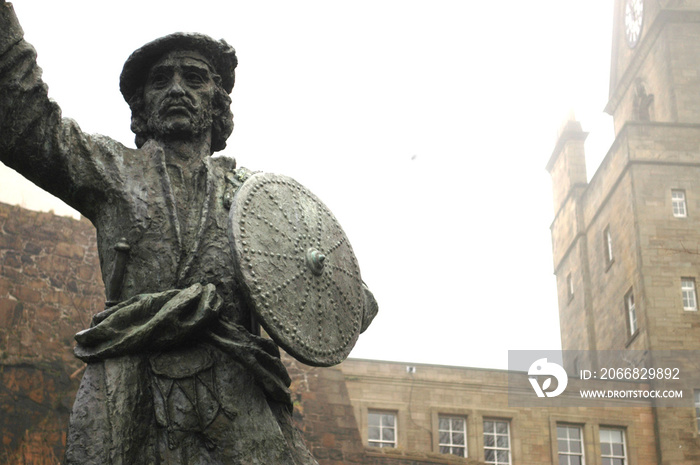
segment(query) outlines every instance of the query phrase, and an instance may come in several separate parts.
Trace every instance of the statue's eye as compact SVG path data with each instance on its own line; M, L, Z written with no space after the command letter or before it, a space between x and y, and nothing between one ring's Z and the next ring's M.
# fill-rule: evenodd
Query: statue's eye
M204 78L201 74L194 72L189 72L184 75L186 81L189 86L193 87L197 87L201 86L205 83L205 79Z
M166 74L162 73L157 73L153 75L152 74L150 81L151 81L151 85L156 88L162 88L166 87L169 81L169 77Z

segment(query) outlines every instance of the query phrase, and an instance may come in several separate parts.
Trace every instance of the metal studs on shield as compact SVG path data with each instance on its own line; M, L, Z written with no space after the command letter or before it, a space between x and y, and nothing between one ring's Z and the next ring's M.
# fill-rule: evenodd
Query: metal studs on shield
M291 178L267 173L259 173L248 178L235 195L230 215L230 238L236 262L236 269L260 322L273 339L291 355L305 363L317 366L329 366L339 363L346 358L358 338L361 328L364 300L361 277L354 253L345 234L333 215L316 196Z

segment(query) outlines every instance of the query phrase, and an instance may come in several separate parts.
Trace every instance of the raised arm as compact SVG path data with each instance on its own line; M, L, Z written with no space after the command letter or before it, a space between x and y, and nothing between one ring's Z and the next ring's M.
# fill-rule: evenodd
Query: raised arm
M93 218L94 211L104 193L107 173L116 161L109 147L115 143L106 138L94 137L84 134L75 122L61 117L61 111L57 104L48 98L48 89L41 78L41 70L36 63L36 53L33 47L23 39L23 33L10 3L0 0L0 161L18 172L37 185L60 198L89 218Z

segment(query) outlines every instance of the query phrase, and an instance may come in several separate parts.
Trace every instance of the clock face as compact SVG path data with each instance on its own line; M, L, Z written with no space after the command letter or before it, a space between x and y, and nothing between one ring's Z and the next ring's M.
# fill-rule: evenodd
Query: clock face
M640 37L642 28L643 18L643 0L626 0L624 21L625 25L625 33L628 45L631 48L635 47Z

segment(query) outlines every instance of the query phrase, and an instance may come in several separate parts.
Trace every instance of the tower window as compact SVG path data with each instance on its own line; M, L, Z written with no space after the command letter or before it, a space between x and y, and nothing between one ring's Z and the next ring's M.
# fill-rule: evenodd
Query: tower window
M686 217L687 215L685 192L684 190L679 190L675 189L671 191L673 217Z
M613 261L613 253L612 238L609 226L604 229L603 235L603 242L606 266L610 266Z
M628 323L629 327L630 335L634 335L638 328L637 318L636 311L634 295L632 290L629 290L625 297L625 306L628 318Z
M567 293L568 301L572 300L574 296L574 292L573 281L571 273L570 272L567 276L566 281Z
M695 281L693 278L681 278L681 286L683 305L684 310L689 311L697 311L697 303Z

